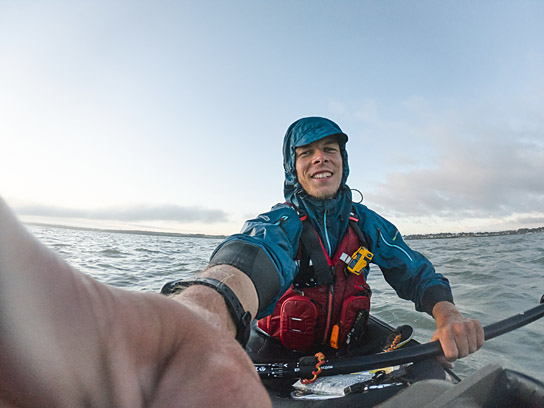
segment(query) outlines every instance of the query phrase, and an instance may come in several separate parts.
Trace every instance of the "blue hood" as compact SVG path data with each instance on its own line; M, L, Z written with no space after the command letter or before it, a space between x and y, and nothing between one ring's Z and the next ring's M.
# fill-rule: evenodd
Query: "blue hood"
M284 184L284 196L286 200L296 205L296 196L306 195L297 178L295 165L296 155L295 151L296 147L304 146L331 135L337 135L343 162L343 172L340 190L347 189L346 183L349 172L348 158L345 146L348 139L347 135L343 133L339 126L329 119L318 117L308 117L297 120L289 127L284 138L283 149L283 159L285 179Z
M292 204L309 216L322 239L329 247L329 254L333 253L339 240L346 230L352 205L352 198L351 191L346 183L349 174L348 157L345 147L348 138L338 125L329 119L318 117L307 117L294 122L288 129L284 138L283 153L285 178L284 183L284 196L286 201ZM307 194L297 179L295 162L296 158L296 147L304 146L331 135L337 135L343 163L343 171L341 183L338 194L335 198L324 200L315 199ZM337 220L326 226L327 222L324 217L325 211L329 220Z

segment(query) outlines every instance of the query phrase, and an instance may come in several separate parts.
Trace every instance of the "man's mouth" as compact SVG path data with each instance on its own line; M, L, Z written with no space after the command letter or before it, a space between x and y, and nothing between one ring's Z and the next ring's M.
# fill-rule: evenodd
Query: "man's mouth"
M332 177L332 173L330 172L321 172L312 176L312 178L317 179L323 179L325 178Z

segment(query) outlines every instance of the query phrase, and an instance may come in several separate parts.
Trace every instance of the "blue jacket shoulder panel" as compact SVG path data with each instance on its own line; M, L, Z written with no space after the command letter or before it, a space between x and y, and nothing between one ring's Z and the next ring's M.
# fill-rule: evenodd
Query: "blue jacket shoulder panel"
M277 204L268 212L260 215L254 219L246 221L240 233L260 240L267 245L273 245L277 246L289 254L290 258L293 259L297 252L302 229L302 224L296 211L289 204Z
M413 301L417 310L426 312L430 314L435 303L442 300L453 301L451 290L448 280L442 275L436 272L434 267L430 261L420 253L411 249L404 241L400 233L394 225L362 204L354 204L355 209L359 218L359 226L367 239L370 251L374 254L372 262L380 268L386 280L395 290L401 298Z
M240 241L256 245L264 250L274 265L276 271L266 271L266 273L277 273L280 280L280 289L271 304L265 306L264 310L258 314L256 318L262 318L272 313L279 297L290 287L298 270L294 259L297 253L302 229L302 224L296 211L290 206L286 204L277 204L269 212L261 214L254 219L246 221L242 229L241 233L230 236L217 247L211 257L212 258L226 245L235 241Z

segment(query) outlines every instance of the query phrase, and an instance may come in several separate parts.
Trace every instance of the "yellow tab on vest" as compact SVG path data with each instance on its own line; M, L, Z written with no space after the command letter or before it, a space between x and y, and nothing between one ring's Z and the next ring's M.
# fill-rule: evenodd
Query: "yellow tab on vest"
M347 265L347 269L351 272L357 275L360 275L361 271L365 268L372 259L373 255L369 250L363 247L359 247L355 253L351 257L351 261Z

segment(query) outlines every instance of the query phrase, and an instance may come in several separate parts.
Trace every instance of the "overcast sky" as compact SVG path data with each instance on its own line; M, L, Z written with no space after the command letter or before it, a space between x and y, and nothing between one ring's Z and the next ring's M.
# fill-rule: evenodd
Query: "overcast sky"
M326 116L337 122L349 136L350 186L363 192L365 204L395 223L404 234L455 231L486 231L544 226L544 1L359 1L280 0L274 1L0 1L0 194L24 220L99 227L158 229L168 231L228 234L237 232L246 220L283 201L282 138L289 124L303 116Z

